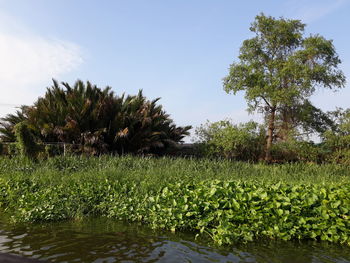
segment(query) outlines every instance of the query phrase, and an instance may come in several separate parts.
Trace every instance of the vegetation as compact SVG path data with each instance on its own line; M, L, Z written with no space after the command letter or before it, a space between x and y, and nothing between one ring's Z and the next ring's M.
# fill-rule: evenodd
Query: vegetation
M141 90L136 96L116 96L109 86L102 90L89 82L78 81L72 86L54 81L52 87L31 106L23 106L15 113L0 119L0 154L5 153L10 157L0 157L0 206L12 214L14 220L28 222L73 219L89 215L106 216L118 219L144 222L155 228L164 228L173 231L185 229L211 237L218 245L266 238L287 240L302 239L322 240L350 244L350 109L324 113L308 100L317 87L336 89L344 86L345 77L338 67L340 60L331 41L317 35L303 36L305 25L298 20L276 19L262 15L257 16L250 29L256 36L243 42L238 62L231 65L229 75L223 80L226 93L244 91L250 111L261 111L265 117L264 126L253 122L234 124L228 120L205 124L197 129L198 144L202 152L212 159L148 158L148 153L160 155L170 152L188 133L190 126L177 127L156 100L145 99ZM321 143L315 144L307 138L315 133L321 136ZM144 157L133 157L125 154L137 154ZM263 159L270 164L259 163Z
M254 122L249 122L244 124L234 125L230 120L225 120L212 123L208 122L196 129L197 143L203 155L245 161L253 161L255 162L261 159L264 151L265 131L263 127Z
M276 19L262 14L255 17L250 29L256 36L244 41L240 50L239 62L232 64L228 75L224 80L224 88L227 93L231 92L235 94L243 90L250 110L265 113L267 131L265 160L271 162L272 158L271 152L273 143L276 139L286 140L293 131L293 124L300 124L312 124L314 120L304 117L308 115L320 117L316 121L322 121L320 110L311 105L307 99L312 95L317 87L322 87L332 89L344 87L345 81L345 76L338 68L340 61L331 40L326 39L319 35L303 36L305 25L298 20Z
M110 87L102 90L89 82L85 84L81 81L77 81L72 88L68 83L62 83L62 88L58 82L54 81L53 86L48 89L44 97L38 99L33 106L23 106L17 113L8 115L0 120L0 130L1 140L7 142L15 142L14 126L25 120L37 143L48 143L57 142L76 145L76 152L96 155L109 152L121 154L128 153L144 153L149 152L158 153L172 146L181 141L191 127L177 127L163 109L161 105L157 105L158 99L150 101L145 98L141 91L135 96L115 96Z
M196 129L196 147L202 156L221 158L227 158L233 160L238 160L252 162L257 162L264 159L265 151L265 130L263 126L253 122L243 123L236 125L230 121L226 120L212 123L208 122L204 125L202 125ZM290 162L338 163L350 164L350 141L347 133L336 120L332 120L332 125L335 129L326 131L322 134L322 141L317 144L299 137L290 137L285 140L280 140L274 143L271 148L271 153L272 161L277 163ZM331 116L335 113L327 113L327 117L335 119Z
M22 156L29 158L36 159L39 151L39 147L35 142L34 136L32 134L25 122L19 122L21 123L16 124L14 128L15 133L18 144L18 147Z
M225 161L175 159L163 158L155 159L126 156L122 157L111 157L105 156L97 158L73 157L53 157L44 162L32 162L27 159L9 158L0 158L0 205L12 213L14 219L18 221L42 221L71 219L88 215L108 216L118 219L144 222L155 228L162 228L173 230L187 229L209 237L219 244L229 244L240 240L247 241L260 238L297 239L313 239L349 243L350 239L349 217L350 213L350 199L348 193L350 189L349 167L337 165L293 164L273 165Z

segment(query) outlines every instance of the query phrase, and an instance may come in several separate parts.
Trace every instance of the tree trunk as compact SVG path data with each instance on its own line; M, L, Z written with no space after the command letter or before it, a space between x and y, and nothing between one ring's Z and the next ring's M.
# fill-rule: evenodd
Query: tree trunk
M293 125L293 121L292 116L293 112L291 108L286 106L283 111L282 114L282 121L278 136L281 141L285 142L289 140L290 138L291 132Z
M268 124L267 139L266 144L266 148L265 161L267 162L271 162L272 160L271 149L273 141L273 137L275 128L275 116L276 108L274 107L272 107L270 111L270 114Z

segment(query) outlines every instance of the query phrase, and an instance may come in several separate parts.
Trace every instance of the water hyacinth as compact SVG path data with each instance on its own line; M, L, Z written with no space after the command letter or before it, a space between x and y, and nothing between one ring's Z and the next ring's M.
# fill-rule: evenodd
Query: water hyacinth
M127 156L118 158L114 157L89 158L73 157L50 159L44 164L34 163L28 160L0 159L0 205L10 213L15 221L35 222L65 220L79 218L86 216L105 216L121 220L142 222L154 228L176 231L187 230L194 231L199 237L209 237L218 244L229 244L261 239L304 240L321 240L339 243L350 244L350 184L347 172L349 168L340 166L322 166L312 165L301 167L299 163L279 166L255 165L222 161L171 159L144 159ZM259 179L255 175L246 176L246 181L242 176L254 170L260 175ZM319 171L320 175L315 175L314 184L312 180L314 171ZM325 170L328 174L333 168L333 174L326 175Z

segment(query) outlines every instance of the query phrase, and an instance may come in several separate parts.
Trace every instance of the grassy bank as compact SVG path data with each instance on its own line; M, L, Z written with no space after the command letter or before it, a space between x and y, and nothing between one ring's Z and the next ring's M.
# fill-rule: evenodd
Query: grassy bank
M13 214L14 221L40 221L71 219L88 215L107 216L123 220L142 221L152 226L172 230L193 230L202 235L208 235L219 244L228 244L235 241L261 238L302 239L317 239L350 244L350 168L345 166L331 165L299 164L269 165L224 161L171 159L167 158L155 159L131 157L105 157L98 158L64 157L53 158L41 163L36 163L19 159L0 159L0 205Z

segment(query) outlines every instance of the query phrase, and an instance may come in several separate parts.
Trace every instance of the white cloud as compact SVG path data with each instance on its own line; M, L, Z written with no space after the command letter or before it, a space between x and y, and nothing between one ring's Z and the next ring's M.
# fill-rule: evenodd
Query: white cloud
M23 26L22 28L7 17L1 16L0 20L3 24L0 28L0 57L1 61L0 66L0 116L4 116L11 108L13 111L13 105L4 105L7 104L15 104L15 105L32 103L34 99L41 95L44 89L50 82L52 78L59 78L64 74L70 72L78 67L83 61L81 48L76 44L61 40L44 37L36 34L30 34ZM16 28L14 32L9 32L8 28ZM5 27L8 23L9 27Z
M324 17L334 11L338 9L345 4L350 2L347 0L292 0L287 3L288 16L290 16L299 19L303 22L307 23L311 23Z

